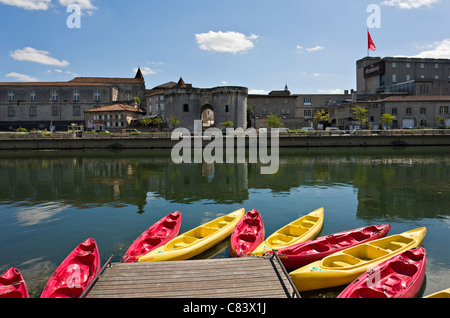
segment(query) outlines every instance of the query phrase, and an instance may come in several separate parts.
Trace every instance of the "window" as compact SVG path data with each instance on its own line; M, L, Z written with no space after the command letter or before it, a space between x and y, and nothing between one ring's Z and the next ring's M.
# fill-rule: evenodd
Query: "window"
M130 100L131 102L131 95L130 94L126 94L125 97L125 101L129 102Z
M392 77L392 82L395 83L397 82L396 74L393 74Z
M225 112L228 113L229 111L229 105L225 105Z
M58 101L58 92L55 90L54 89L51 93L51 100L54 101Z
M37 116L37 110L36 106L31 106L29 109L29 115L32 117Z
M75 90L73 93L73 101L79 101L80 99L80 94L78 90Z
M189 112L189 104L184 104L183 107L183 112Z
M410 63L408 63L410 62L406 63L406 68L409 69L410 69Z
M74 105L73 108L73 115L74 117L78 117L81 116L81 110L80 105Z
M420 78L423 79L426 77L424 75L420 75Z
M286 97L284 100L284 104L288 104L288 99Z
M15 117L15 108L13 106L9 106L8 109L8 117Z
M396 62L393 62L392 64L392 68L396 68Z
M100 101L101 99L101 95L99 90L95 90L97 91L94 91L94 101Z
M304 117L312 117L312 110L304 110Z
M421 69L424 69L424 63L421 63L420 66Z
M426 108L421 108L420 114L421 113L423 115L427 114L426 113Z
M391 114L394 115L398 114L397 113L397 108L392 108Z
M441 106L440 108L440 112L438 113L443 114L449 114L449 107L447 106Z
M30 93L30 101L36 101L36 92L35 90L31 90Z
M413 114L412 113L412 108L407 108L406 110L406 114L409 115Z
M8 101L14 101L14 92L13 90L9 90L8 93Z
M130 84L126 84L125 87L125 91L131 91L132 89L132 85Z
M52 106L52 116L58 116L58 107L56 106Z
M408 73L406 76L406 81L410 81L411 79L411 77Z
M304 105L311 105L311 97L304 97Z
M420 122L420 126L426 127L427 125L427 121L424 119L423 118Z
M435 75L434 77L437 81L439 79L439 75Z
M439 68L439 64L437 62L435 65L435 69L438 69Z

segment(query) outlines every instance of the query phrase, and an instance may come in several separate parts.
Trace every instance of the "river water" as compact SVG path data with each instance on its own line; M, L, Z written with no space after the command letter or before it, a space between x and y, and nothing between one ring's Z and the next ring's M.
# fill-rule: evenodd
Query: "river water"
M325 208L324 235L375 224L391 224L390 235L425 226L428 231L423 245L428 251L427 277L421 292L422 296L450 287L450 147L399 148L326 148L280 149L280 167L275 175L260 175L261 164L173 164L168 150L124 151L68 151L4 152L0 153L0 272L16 266L24 276L32 297L38 297L53 271L78 244L91 236L97 241L103 264L111 255L114 262L120 261L127 248L142 231L167 214L177 210L181 211L183 216L182 232L240 208L259 210L263 217L267 236L288 223L320 207ZM229 257L228 242L224 242L200 257ZM305 293L302 297L335 297L344 287Z

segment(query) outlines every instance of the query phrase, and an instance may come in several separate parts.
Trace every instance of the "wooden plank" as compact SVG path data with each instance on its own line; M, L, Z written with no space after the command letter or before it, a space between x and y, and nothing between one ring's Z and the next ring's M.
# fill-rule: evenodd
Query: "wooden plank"
M178 297L187 298L227 298L231 297L248 298L261 298L265 297L278 298L285 298L292 295L292 289L279 264L271 259L249 257L245 258L197 260L149 263L133 263L129 264L115 263L105 271L87 297L92 298L98 297L103 298L139 298L143 297L156 298L161 297L174 298Z

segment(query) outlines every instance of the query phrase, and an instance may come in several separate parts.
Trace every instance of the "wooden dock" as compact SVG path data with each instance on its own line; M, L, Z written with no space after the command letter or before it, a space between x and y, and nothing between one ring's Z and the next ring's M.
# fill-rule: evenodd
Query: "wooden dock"
M277 257L266 258L250 257L232 258L145 263L112 263L99 278L88 294L86 298L287 298L300 296L291 283L289 277Z

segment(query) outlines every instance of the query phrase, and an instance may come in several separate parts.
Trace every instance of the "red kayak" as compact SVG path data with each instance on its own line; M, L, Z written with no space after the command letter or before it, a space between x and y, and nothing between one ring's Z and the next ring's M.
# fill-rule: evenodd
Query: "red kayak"
M379 264L358 278L341 292L338 298L415 298L419 293L424 280L426 268L426 260L427 256L425 248L418 247L413 249L406 251L399 255L393 257Z
M140 257L165 244L174 238L179 235L182 217L180 211L176 211L163 218L150 227L138 237L128 249L123 258L123 262L128 263L136 262Z
M251 209L253 210L247 212L243 218L239 221L232 233L230 240L230 256L235 257L248 256L257 247L264 241L265 231L264 226L261 215L256 209Z
M50 278L41 295L41 298L79 298L84 291L100 270L101 269L99 251L96 243L94 239L90 238L77 246L58 267Z
M342 232L320 237L315 239L296 244L277 250L277 253L281 261L287 270L291 270L299 268L323 258L336 252L364 243L378 239L386 236L390 229L390 225L386 224L381 225L375 225Z
M0 277L0 298L29 298L29 295L26 284L19 270L15 268L11 268L4 272Z

